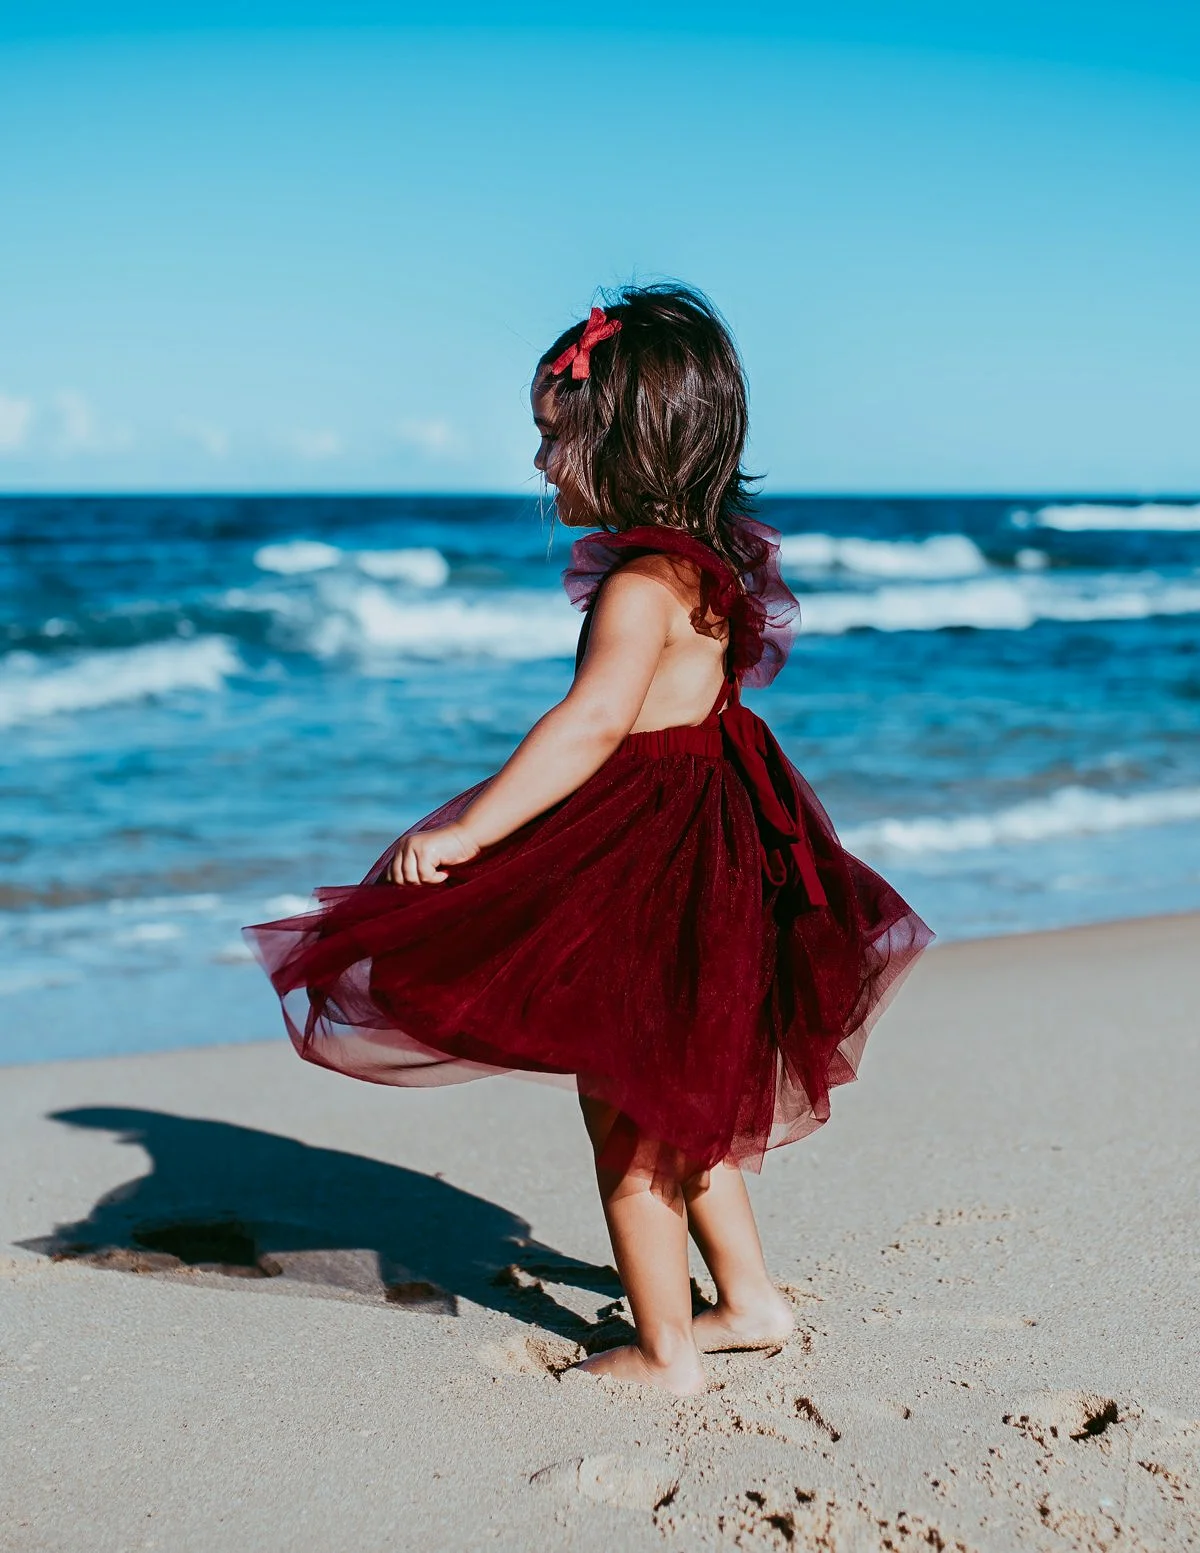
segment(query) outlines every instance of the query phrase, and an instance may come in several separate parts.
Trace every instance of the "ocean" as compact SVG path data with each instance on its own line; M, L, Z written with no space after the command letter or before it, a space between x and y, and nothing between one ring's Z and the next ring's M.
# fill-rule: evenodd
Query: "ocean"
M498 768L539 714L567 691L579 622L559 584L571 540L526 498L294 497L0 498L0 1063L283 1037L273 992L240 941L239 926L302 909L313 885L357 881L392 837L443 800ZM821 796L847 845L893 880L944 941L1200 907L1200 504L1051 499L778 498L764 498L759 515L783 532L784 573L801 599L803 627L789 666L772 688L748 695Z

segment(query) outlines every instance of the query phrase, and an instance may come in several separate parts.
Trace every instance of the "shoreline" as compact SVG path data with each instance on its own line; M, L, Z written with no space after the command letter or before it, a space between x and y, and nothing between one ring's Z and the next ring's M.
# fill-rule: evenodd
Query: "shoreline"
M511 1079L405 1093L339 1079L297 1060L286 1040L12 1066L0 1091L0 1440L11 1470L0 1480L0 1543L21 1552L166 1546L217 1553L459 1548L633 1550L817 1547L840 1553L929 1544L976 1553L1087 1553L1112 1544L1168 1552L1200 1539L1200 1316L1190 1274L1199 1227L1193 1184L1200 1162L1193 1098L1200 1079L1200 917L1191 914L946 944L919 965L869 1041L860 1081L836 1092L830 1125L770 1158L751 1186L772 1271L797 1308L799 1335L781 1354L714 1356L706 1395L679 1402L564 1373L573 1357L623 1318L575 1102L557 1089Z
M1020 945L1044 941L1068 941L1076 936L1117 932L1159 925L1170 931L1176 924L1193 923L1200 946L1200 908L1189 910L1110 919L1035 929L1021 929L966 938L946 938L939 934L925 952L925 959L931 954L942 956L988 945ZM0 1060L0 1073L38 1067L54 1067L159 1058L206 1052L218 1053L259 1047L270 1048L281 1042L289 1046L286 1034L281 1025L278 1036L254 1036L244 1040L227 1040L131 1051L104 1052L59 1057ZM268 1000L267 1018L273 1013ZM246 970L254 969L247 961Z

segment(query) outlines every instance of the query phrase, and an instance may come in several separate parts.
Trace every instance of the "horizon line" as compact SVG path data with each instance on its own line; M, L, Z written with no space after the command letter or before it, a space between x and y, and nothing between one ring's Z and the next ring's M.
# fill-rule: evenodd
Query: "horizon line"
M0 490L0 502L51 500L322 500L394 500L457 501L480 500L537 502L535 494L500 490L443 490L356 488L263 488L229 489L179 488L24 490ZM1200 503L1200 489L1180 491L1146 490L1094 490L1066 487L1031 490L980 489L976 490L862 489L771 491L754 498L756 502L863 500L930 501L1033 501L1066 499L1083 502L1160 503L1177 504Z

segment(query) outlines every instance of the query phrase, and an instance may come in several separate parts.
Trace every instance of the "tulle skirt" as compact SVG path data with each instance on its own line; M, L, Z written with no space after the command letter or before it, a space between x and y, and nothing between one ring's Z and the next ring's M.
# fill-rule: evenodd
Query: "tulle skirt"
M281 999L289 1033L302 1058L360 1079L402 1086L430 1085L512 1070L568 1083L616 1112L601 1162L612 1168L687 1175L726 1160L757 1170L766 1150L808 1134L828 1118L830 1089L854 1078L868 1033L893 989L934 935L886 881L842 848L818 800L780 751L821 885L776 884L764 869L762 808L715 724L630 735L593 777L563 801L434 885L394 885L385 880L394 845L359 886L318 890L318 910L245 930ZM414 831L451 822L486 784L479 784L427 816Z

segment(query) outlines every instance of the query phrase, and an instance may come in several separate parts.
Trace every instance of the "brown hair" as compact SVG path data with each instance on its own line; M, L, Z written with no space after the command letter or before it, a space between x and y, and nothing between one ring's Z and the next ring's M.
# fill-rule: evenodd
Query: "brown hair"
M575 380L569 370L550 377L547 367L583 334L584 320L561 333L539 361L537 385L552 397L559 454L572 495L593 522L614 533L648 523L678 528L703 540L741 572L748 549L734 518L750 510L750 478L741 466L748 419L744 369L726 324L706 297L687 286L671 283L639 287L629 286L604 299L607 318L620 321L621 331L591 349L589 376Z

